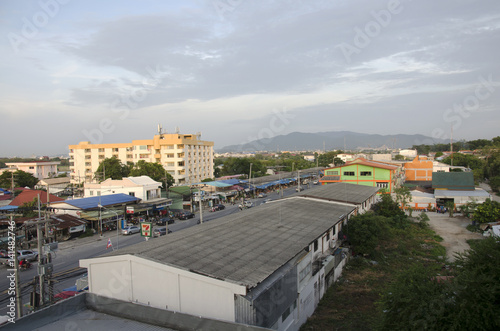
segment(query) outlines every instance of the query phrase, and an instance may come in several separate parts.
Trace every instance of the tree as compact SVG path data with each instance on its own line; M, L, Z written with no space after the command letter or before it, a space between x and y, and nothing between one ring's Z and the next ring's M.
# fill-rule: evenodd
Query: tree
M394 190L396 197L396 202L400 204L404 211L407 207L407 204L412 201L412 195L408 187L404 186L397 188Z
M493 191L498 192L499 192L500 186L500 176L496 176L491 178L490 177L489 184L490 186Z
M334 160L334 166L340 166L345 164L345 162L341 159L337 157L335 157Z
M167 182L167 187L172 186L174 182L174 178L170 174L166 172L162 165L159 163L154 163L143 161L145 160L140 160L134 165L130 171L129 176L147 176L156 181L161 182L164 188L165 177Z
M114 156L113 157L104 159L100 164L94 175L97 178L104 180L110 178L115 180L119 180L129 175L129 169L126 165L122 164L120 160Z
M22 187L26 187L33 188L37 184L39 180L30 173L21 170L17 170L13 173L14 175L14 186ZM0 187L7 188L11 187L12 176L12 172L6 170L0 177Z
M391 196L386 189L382 189L378 192L380 192L380 200L372 206L372 210L378 215L388 217L395 217L406 216L404 212L400 208L399 204L393 200Z
M455 206L454 201L450 200L448 200L447 202L446 200L445 207L446 207L449 214L449 217L453 217Z
M318 166L321 167L328 167L330 164L335 163L334 159L336 158L339 153L335 151L329 151L331 152L324 153L318 156Z
M38 197L35 197L32 201L28 202L25 203L20 206L19 207L20 211L22 211L23 215L23 217L35 217L39 214L38 213L36 210L38 209Z
M435 157L436 158L440 157L444 155L442 151L438 151L440 152L436 152Z
M405 157L403 155L397 154L399 155L395 155L394 160L400 161L405 160Z
M499 203L490 199L486 199L486 201L481 204L478 204L474 212L473 216L473 220L479 223L486 223L495 221L500 219L500 203Z
M378 243L389 235L389 222L388 218L374 214L369 212L361 215L353 216L349 221L346 227L346 233L351 243L354 247L354 250L358 253L373 256Z

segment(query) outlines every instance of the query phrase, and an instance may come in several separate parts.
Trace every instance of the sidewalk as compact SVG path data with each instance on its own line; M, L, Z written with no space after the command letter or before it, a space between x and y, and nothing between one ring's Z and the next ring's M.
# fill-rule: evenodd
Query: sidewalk
M71 240L65 241L60 241L58 244L58 250L72 249L76 247L76 246L80 246L93 243L101 243L105 246L109 237L116 237L116 233L112 233L114 234L112 236L110 232L105 232L101 238L98 234L94 234L94 235L90 237L80 238L76 238ZM109 236L106 234L110 234Z

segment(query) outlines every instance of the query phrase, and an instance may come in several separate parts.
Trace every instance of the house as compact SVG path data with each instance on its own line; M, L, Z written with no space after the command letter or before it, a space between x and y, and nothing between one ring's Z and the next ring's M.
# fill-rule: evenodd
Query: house
M63 199L51 194L49 194L45 191L39 190L33 190L25 189L10 202L9 206L21 206L26 203L31 202L39 196L40 198L40 203L43 205L48 203L64 201Z
M6 163L7 168L1 169L1 172L8 171L14 171L20 170L31 174L40 180L45 178L49 178L58 175L58 170L57 166L61 163L58 161L30 161L28 162L18 162Z
M403 149L399 151L399 155L401 155L407 158L411 158L412 159L416 157L418 155L417 150L409 149Z
M144 202L156 199L161 198L161 192L160 190L162 183L155 181L147 176L141 176L137 177L126 177L120 180L114 180L109 178L100 183L84 183L84 197L102 196L112 194L127 194L140 199Z
M448 201L452 201L456 207L470 202L476 202L481 203L490 198L491 200L491 195L486 191L479 188L475 188L473 174L472 172L438 172L433 173L432 188L433 188L437 206L445 206Z
M98 231L103 224L126 213L127 208L138 206L140 199L126 194L112 194L95 197L76 199L72 199L51 203L50 206L55 214L67 214L87 220L91 222L91 227ZM142 207L152 209L154 206L149 205Z
M391 193L403 183L404 176L399 165L389 163L374 161L369 161L363 158L359 158L340 166L325 169L325 175L319 180L322 185L339 182L345 182L353 184L375 187L380 189L385 188Z
M339 278L348 256L348 250L340 248L343 238L342 229L347 221L347 216L355 211L355 207L314 198L295 197L267 204L221 218L108 254L102 257L80 260L80 266L88 269L89 293L121 302L137 304L138 309L145 306L153 307L168 314L174 312L234 324L233 329L246 325L273 329L295 331L312 315L327 287Z

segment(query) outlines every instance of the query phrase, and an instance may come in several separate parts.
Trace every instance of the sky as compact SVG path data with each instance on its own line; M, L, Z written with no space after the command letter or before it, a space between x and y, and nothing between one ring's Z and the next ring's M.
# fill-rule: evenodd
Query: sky
M126 143L138 139L151 139L158 131L158 123L166 133L201 133L202 140L215 141L215 149L293 132L349 131L380 134L422 134L433 138L419 143L432 143L433 139L449 139L452 130L454 140L490 139L500 135L500 1L480 0L357 0L307 0L255 1L237 0L133 1L59 0L15 1L0 0L0 115L3 138L0 143L0 156L61 155L69 153L68 146L85 140L94 143Z

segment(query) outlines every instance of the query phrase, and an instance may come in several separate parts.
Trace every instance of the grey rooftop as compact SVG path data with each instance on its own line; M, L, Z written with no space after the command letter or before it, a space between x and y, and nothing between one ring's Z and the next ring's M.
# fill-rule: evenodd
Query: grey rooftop
M355 208L328 202L297 197L297 198L281 200L245 210L196 226L119 250L106 255L111 256L131 254L222 280L253 288L268 277L279 268L305 249L314 241Z

